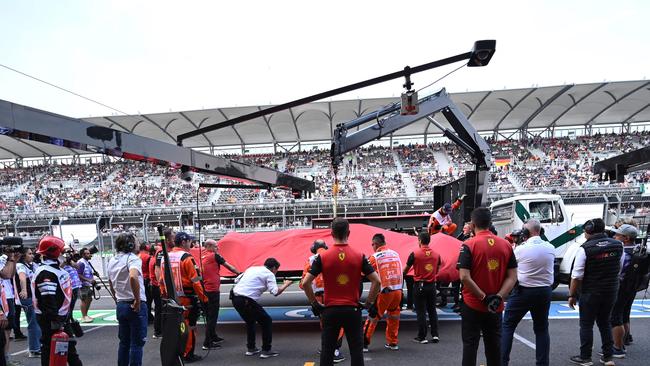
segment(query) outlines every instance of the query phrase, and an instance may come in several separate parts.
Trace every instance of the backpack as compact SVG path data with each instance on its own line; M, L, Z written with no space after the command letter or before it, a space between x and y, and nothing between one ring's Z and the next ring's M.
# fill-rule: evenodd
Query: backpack
M630 263L626 269L624 279L625 288L635 292L646 290L648 288L650 281L650 274L649 270L650 264L650 257L648 256L646 244L639 244L634 247L631 257Z

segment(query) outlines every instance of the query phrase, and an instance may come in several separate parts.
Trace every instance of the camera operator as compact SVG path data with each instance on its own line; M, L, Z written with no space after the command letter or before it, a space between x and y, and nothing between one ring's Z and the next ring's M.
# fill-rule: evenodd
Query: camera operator
M42 265L36 270L32 287L36 317L42 332L41 341L41 366L49 366L50 349L52 337L57 331L63 329L71 338L73 333L67 324L72 295L71 281L67 272L61 269L58 260L64 249L64 243L62 239L52 236L45 236L39 242L37 252L43 256ZM76 350L76 341L72 338L69 342L67 359L70 366L83 366Z
M33 358L40 357L41 351L40 339L41 335L41 331L36 319L33 304L33 299L31 285L33 281L35 271L38 266L33 261L34 256L31 248L23 248L22 257L17 265L17 271L16 290L20 299L21 305L24 309L28 324L28 334L29 352L28 357Z
M77 270L82 286L80 290L81 308L82 317L81 320L82 323L91 323L94 319L88 316L88 311L93 300L94 288L96 282L93 277L93 271L89 262L92 258L92 254L88 248L82 248L79 253L81 257L77 262Z
M108 266L109 285L117 301L116 316L119 323L118 337L119 337L118 365L125 365L138 366L142 364L143 348L147 337L148 314L142 269L142 261L137 254L139 249L135 235L122 233L117 238L115 242L117 255L110 260Z
M78 269L77 261L81 258L80 257L71 246L67 246L64 248L63 259L64 257L63 268L69 275L71 280L72 288L72 296L69 317L73 323L74 322L73 313L77 300L79 299L80 291L82 284L77 271Z
M13 283L13 279L16 273L16 263L21 257L21 253L10 247L4 247L4 252L0 257L0 276L2 279L2 291L7 303L7 318L8 324L4 330L6 341L4 347L5 357L8 357L10 346L10 334L15 322L15 296Z

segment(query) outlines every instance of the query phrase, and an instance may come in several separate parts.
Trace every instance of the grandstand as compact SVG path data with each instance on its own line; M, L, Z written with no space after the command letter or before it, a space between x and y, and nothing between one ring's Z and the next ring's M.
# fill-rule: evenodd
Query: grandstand
M489 175L488 196L495 199L522 192L555 190L567 198L585 197L592 199L618 195L617 201L641 213L648 211L650 198L642 195L650 185L650 171L639 171L627 175L624 183L611 183L592 173L593 163L609 157L650 145L650 81L628 81L453 94L452 98L488 142L496 164ZM183 226L191 212L195 212L198 182L235 182L227 177L197 175L192 183L181 180L177 171L143 162L126 161L99 155L89 155L73 149L0 136L0 212L6 231L22 232L26 236L36 235L53 220L63 218L122 218L122 227L157 220L167 220ZM312 217L331 216L333 175L328 151L332 130L336 125L396 101L387 98L313 103L186 140L185 146L246 163L268 167L315 181L317 190L313 196L297 200L287 190L263 190L201 189L198 193L200 210L207 213L206 225L219 230L308 226ZM464 152L444 138L426 118L345 157L339 173L342 214L374 215L430 212L433 187L458 179L472 166ZM265 107L228 108L132 116L113 116L86 118L88 122L175 143L175 136L202 126L218 123ZM435 116L443 126L447 122ZM25 226L30 219L35 226Z

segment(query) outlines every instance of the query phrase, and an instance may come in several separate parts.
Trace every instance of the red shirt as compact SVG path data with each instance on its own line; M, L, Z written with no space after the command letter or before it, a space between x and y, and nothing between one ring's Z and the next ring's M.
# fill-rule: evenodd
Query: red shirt
M414 281L420 281L430 283L435 282L437 278L437 273L441 259L439 254L428 246L420 246L419 249L411 253L407 261L407 266L413 266L414 274Z
M150 254L146 251L139 251L139 256L142 262L142 272L143 278L149 278L149 262L151 258Z
M211 250L203 250L202 253L201 262L203 273L204 288L208 292L220 292L220 266L224 264L225 262L224 258L220 255Z
M159 286L160 284L158 280L158 278L156 278L155 271L156 260L162 251L162 249L161 248L157 248L154 257L150 259L148 268L150 281L153 286Z
M458 269L468 269L472 279L477 285L486 295L490 295L498 293L505 279L507 270L518 266L511 246L506 240L494 235L490 231L486 230L475 233L474 237L465 241L461 247L458 264ZM483 312L487 312L487 306L478 298L471 293L467 287L463 287L463 298L466 305L475 310ZM503 303L497 312L503 311Z
M363 254L355 249L346 244L334 244L328 249L317 256L312 263L309 273L316 277L322 273L323 277L324 295L324 306L358 306L359 300L359 286L362 274L369 275L375 271Z

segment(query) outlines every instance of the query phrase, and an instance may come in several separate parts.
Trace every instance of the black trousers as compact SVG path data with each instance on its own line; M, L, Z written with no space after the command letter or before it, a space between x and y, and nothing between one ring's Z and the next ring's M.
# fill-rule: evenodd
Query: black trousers
M42 332L41 339L41 366L49 366L49 361L51 342L52 337L56 330L52 331L50 320L40 315L37 315L37 321ZM76 339L73 338L72 332L67 324L64 330L71 339L68 348L68 353L67 357L69 366L81 366L83 365L76 350Z
M321 315L322 323L321 351L320 358L320 366L329 366L333 365L334 351L338 346L338 336L341 328L343 328L346 336L350 352L351 366L364 366L363 351L363 344L362 323L361 308L349 306L333 306L325 309Z
M0 329L0 348L2 355L0 361L0 366L6 366L5 350L5 346L7 341L6 338L4 329Z
M262 329L262 350L267 351L271 350L272 338L272 319L264 309L254 300L247 297L234 295L232 301L233 305L235 309L246 323L247 331L247 349L255 349L256 333L256 323L259 323Z
M414 281L413 276L405 276L404 278L406 285L407 293L405 297L403 298L403 302L407 302L406 303L407 308L412 309L414 305Z
M427 335L427 312L429 317L429 325L431 329L431 336L438 336L438 328L437 324L438 320L437 316L437 312L435 304L436 300L436 282L429 283L417 282L415 284L415 307L417 315L418 329L418 338L424 339Z
M21 306L15 304L15 314L14 319L13 317L14 323L10 326L12 326L14 333L14 337L24 336L24 335L21 330L20 325L20 319L22 310Z
M154 304L154 335L162 335L162 305L161 292L159 286L151 285L151 293Z
M616 298L616 292L611 293L581 293L579 300L579 314L580 318L579 322L580 328L580 356L583 358L590 358L592 354L593 340L593 328L595 322L600 332L603 357L606 358L611 357L613 353L613 338L610 320L612 311Z
M461 308L461 327L463 346L462 366L476 366L477 353L480 339L482 333L483 337L487 366L501 366L501 352L500 345L501 341L502 313L494 314L475 310L463 304Z
M217 338L216 329L220 307L220 292L210 292L206 291L205 293L208 298L208 301L206 309L206 326L205 335L204 346L209 346L212 341Z
M149 279L145 279L144 281L145 293L147 301L146 301L148 312L148 321L150 322L154 320L154 317L152 313L152 301L153 301L151 284Z

